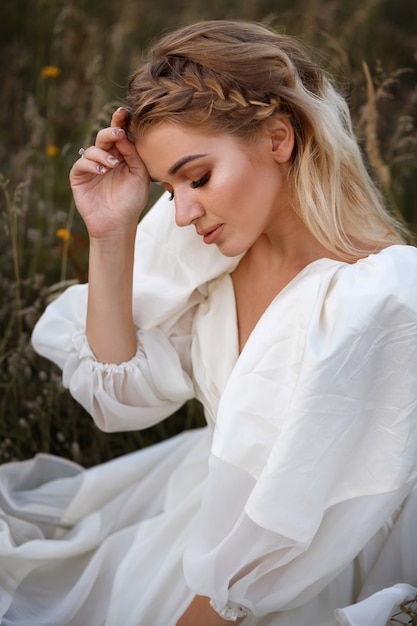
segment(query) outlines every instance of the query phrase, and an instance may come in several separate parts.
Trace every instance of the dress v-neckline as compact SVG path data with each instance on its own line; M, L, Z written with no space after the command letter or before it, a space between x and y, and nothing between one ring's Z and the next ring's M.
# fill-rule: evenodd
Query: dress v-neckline
M250 341L256 330L270 309L279 298L285 294L286 294L289 289L317 266L324 265L322 266L328 267L335 264L338 265L345 265L345 262L325 257L322 257L311 262L299 271L276 295L265 309L254 326L241 349L240 348L239 328L238 321L237 305L234 285L231 273L226 274L233 301L233 307L230 309L234 311L235 319L234 318L235 335L234 342L237 361L245 350L245 348Z

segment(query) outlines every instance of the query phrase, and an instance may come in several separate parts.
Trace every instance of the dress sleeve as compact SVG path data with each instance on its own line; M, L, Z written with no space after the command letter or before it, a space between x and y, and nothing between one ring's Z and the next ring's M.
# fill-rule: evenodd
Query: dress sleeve
M219 408L206 487L199 518L185 554L184 564L186 579L196 594L208 595L220 613L245 607L257 616L298 607L319 594L353 559L398 509L417 481L417 250L406 246L395 246L350 266L323 259L303 271L275 300L252 333L227 384Z
M63 370L63 383L92 416L99 427L106 431L146 428L170 415L195 393L191 377L190 348L193 317L196 306L206 298L206 283L218 275L234 268L239 260L223 257L216 249L205 246L193 228L179 228L175 225L172 207L165 193L139 224L135 246L133 301L134 322L137 329L137 350L133 359L121 364L104 364L97 361L88 343L85 333L88 285L74 285L48 306L34 329L32 342L36 351L57 364Z

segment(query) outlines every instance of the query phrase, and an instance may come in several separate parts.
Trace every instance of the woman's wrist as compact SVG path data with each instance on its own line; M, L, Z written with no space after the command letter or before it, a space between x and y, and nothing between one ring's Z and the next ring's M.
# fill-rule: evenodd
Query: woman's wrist
M216 603L212 598L210 601L210 605L224 620L231 621L236 623L240 623L240 619L252 615L251 611L245 607L230 601L223 607L219 608Z
M103 254L116 251L119 253L129 250L133 251L136 237L136 227L114 230L98 235L94 235L89 234L89 241L90 251L96 251Z

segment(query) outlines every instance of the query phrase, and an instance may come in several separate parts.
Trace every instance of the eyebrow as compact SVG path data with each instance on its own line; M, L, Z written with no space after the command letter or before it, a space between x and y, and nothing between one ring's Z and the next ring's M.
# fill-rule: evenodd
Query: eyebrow
M168 174L171 176L176 174L184 165L191 161L207 156L206 154L195 154L193 155L189 155L181 158L168 170Z
M168 171L168 175L172 176L176 174L181 168L189 162L193 161L200 158L207 156L207 154L194 154L192 155L188 155L181 158L176 162L174 164ZM150 178L151 182L158 183L159 181L151 177Z

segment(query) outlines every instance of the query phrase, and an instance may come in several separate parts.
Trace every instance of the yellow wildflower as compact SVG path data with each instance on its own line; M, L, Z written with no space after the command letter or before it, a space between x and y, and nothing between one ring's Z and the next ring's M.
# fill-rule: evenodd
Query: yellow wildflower
M56 78L61 74L61 70L59 67L55 66L46 66L42 68L41 73L42 77L45 78Z
M56 230L56 236L61 239L65 241L71 239L71 233L68 229L64 228L63 228Z
M46 146L45 151L47 156L53 157L57 155L59 151L58 147L55 145L51 144Z

